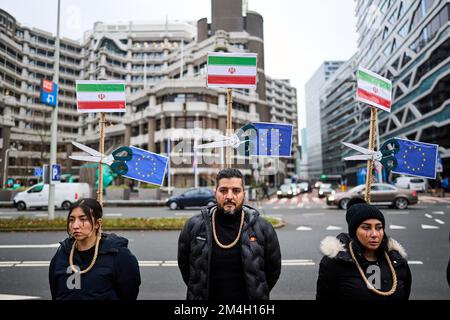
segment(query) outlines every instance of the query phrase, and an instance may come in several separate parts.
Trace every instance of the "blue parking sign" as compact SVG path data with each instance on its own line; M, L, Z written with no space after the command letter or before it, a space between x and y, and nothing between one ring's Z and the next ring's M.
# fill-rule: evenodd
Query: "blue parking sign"
M41 177L43 173L43 168L41 167L35 167L34 170L34 176Z
M44 79L42 80L41 93L40 97L41 99L41 103L49 105L55 107L57 103L57 99L58 85L55 83L51 81Z
M51 173L51 177L50 182L51 184L60 183L61 177L61 165L57 164L53 164L55 165L52 165Z

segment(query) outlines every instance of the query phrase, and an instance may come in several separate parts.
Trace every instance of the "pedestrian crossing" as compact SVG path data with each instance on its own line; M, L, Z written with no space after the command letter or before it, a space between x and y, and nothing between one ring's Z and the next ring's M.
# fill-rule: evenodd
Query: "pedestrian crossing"
M297 227L296 228L297 231L341 231L346 232L347 228L347 226L336 226L332 225L326 226L327 227L322 226L315 228L305 225L301 225ZM423 230L434 229L440 229L440 227L439 226L431 225L421 224L419 228ZM388 225L388 229L391 230L406 230L407 228L406 226L398 225Z
M297 209L295 208L306 208L308 205L310 208L315 207L326 207L325 197L322 199L318 198L316 194L310 193L302 194L291 198L281 198L273 197L269 200L265 200L261 202L264 206L271 206L276 209L283 208Z
M444 198L430 196L424 195L419 195L419 203L434 204L450 204L450 197L442 197Z
M0 269L5 268L34 268L41 267L48 268L50 264L50 261L0 261ZM177 267L178 269L178 264L177 260L138 260L139 267ZM282 260L282 266L308 266L315 265L312 259L288 259L286 260Z
M273 209L296 209L298 208L307 209L320 207L323 208L331 207L326 204L326 198L319 198L316 193L306 193L290 198L282 198L280 199L275 196L268 200L264 200L259 202L266 207L273 207ZM419 204L450 204L450 197L442 198L435 197L424 195L419 195Z

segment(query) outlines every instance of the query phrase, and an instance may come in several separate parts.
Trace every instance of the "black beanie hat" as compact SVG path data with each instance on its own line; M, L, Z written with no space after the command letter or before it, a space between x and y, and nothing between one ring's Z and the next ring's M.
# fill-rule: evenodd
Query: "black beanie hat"
M384 216L380 210L374 206L367 204L363 199L355 197L350 200L347 205L346 220L348 224L348 230L350 237L355 238L357 229L363 221L370 219L378 219L382 224L384 230L385 226L385 221Z

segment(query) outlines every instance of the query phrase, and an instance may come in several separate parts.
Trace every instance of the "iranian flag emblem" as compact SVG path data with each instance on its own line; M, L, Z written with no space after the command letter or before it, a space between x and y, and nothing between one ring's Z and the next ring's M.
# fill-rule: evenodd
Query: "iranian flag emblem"
M207 78L207 86L210 87L235 88L246 88L255 89L257 81L257 55L253 53L227 53L211 52L208 53Z
M381 76L369 70L360 67L357 72L357 92L356 99L360 101L389 112L391 111L392 97L392 82L388 79Z
M76 83L77 107L78 112L90 113L103 112L126 112L126 103L125 84L123 81L111 80L96 81L86 80L77 80Z

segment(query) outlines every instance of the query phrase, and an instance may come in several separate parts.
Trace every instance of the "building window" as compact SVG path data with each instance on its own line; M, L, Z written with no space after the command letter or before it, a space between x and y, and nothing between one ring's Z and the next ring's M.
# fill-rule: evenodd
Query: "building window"
M403 55L402 64L401 63L402 69L410 60L411 62L412 58L406 51Z
M450 136L450 124L449 124L442 127L435 127L435 126L427 128L423 130L421 136L420 141L430 143L437 144L442 147L446 148L450 148L450 139L447 138Z
M139 126L133 126L131 129L131 136L134 137L135 137L139 135Z
M167 129L171 128L171 117L165 117L164 122L165 120L165 128Z
M174 127L179 128L185 128L185 118L183 117L177 117L176 120L176 126Z
M389 21L390 24L393 25L397 22L396 21L397 16L395 10L391 15L388 21Z
M400 32L398 32L401 37L405 38L407 36L408 32L408 22L405 22L399 31Z
M450 51L450 39L448 39L437 48L437 49L433 51L428 59L422 64L417 68L416 75L414 80L414 84L416 84L430 71L442 62L447 58Z
M440 80L435 87L433 91L424 97L414 103L417 109L424 115L442 106L442 105L448 98L448 89L450 85L450 75L447 76Z
M191 129L194 128L194 122L195 118L193 117L186 117L186 127L187 129Z
M403 16L404 12L403 2L401 2L399 7L397 19L399 20Z

